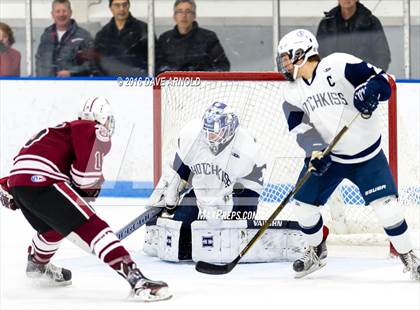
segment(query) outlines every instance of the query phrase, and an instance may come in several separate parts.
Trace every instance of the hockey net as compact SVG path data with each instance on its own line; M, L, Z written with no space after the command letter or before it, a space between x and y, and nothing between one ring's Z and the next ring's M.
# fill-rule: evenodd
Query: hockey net
M265 178L266 184L258 206L257 219L267 219L276 207L293 187L303 166L304 152L297 144L293 135L289 133L285 117L282 109L284 80L281 74L273 72L169 72L159 75L154 91L154 177L155 185L161 174L163 164L172 161L176 146L176 139L182 127L192 118L200 118L207 107L215 101L225 102L232 107L239 117L240 125L246 127L254 136L263 149L267 163ZM365 206L363 198L355 185L345 180L336 190L322 210L324 221L332 233L329 242L339 244L362 245L387 245L387 239L370 206ZM401 206L405 209L407 221L413 230L418 231L420 214L420 190L417 183L419 179L417 168L407 169L408 174L398 175L398 164L397 147L403 147L397 138L397 118L396 83L390 78L393 92L388 104L381 104L375 113L379 113L382 132L383 149L388 158L393 175L399 187ZM279 214L278 219L295 220L290 204ZM409 159L404 159L403 165L409 165Z

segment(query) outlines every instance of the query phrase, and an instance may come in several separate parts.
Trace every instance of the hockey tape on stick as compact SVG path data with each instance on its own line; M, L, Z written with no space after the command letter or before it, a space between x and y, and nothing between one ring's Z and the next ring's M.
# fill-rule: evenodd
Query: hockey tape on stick
M117 237L121 240L125 239L128 236L160 213L164 208L162 207L153 207L149 209L148 209L122 228L116 232Z
M133 220L115 233L120 240L122 240L148 222L164 210L165 208L164 206L160 207L159 206L155 206L148 209L138 216ZM180 194L180 199L181 201L184 196L184 195L190 191L190 189L184 189Z

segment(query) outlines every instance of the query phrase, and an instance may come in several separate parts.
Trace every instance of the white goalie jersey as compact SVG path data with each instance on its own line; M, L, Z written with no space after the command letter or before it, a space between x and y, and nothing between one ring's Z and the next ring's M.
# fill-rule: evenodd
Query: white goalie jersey
M342 53L336 53L322 59L315 71L312 81L300 79L288 84L284 92L285 100L307 116L311 125L316 129L326 143L330 143L334 137L358 112L353 103L354 92L356 87L375 75L382 74L383 71L353 56ZM362 162L374 157L381 149L381 138L377 113L373 113L370 119L357 119L348 133L338 143L331 155L334 161L344 163L353 163ZM304 124L293 124L289 123L289 129L293 132L298 133L304 131Z
M197 199L197 203L200 208L213 207L219 208L225 211L231 211L233 204L231 197L235 185L240 183L243 188L254 192L259 195L263 188L263 171L266 166L264 162L261 158L260 149L255 140L245 128L239 127L235 135L231 141L225 144L216 155L211 151L202 131L202 122L198 119L189 122L181 131L178 141L177 153L174 165L178 166L173 168L179 172L179 166L188 166L190 172L189 178ZM177 157L181 162L177 164ZM186 176L181 175L185 180Z

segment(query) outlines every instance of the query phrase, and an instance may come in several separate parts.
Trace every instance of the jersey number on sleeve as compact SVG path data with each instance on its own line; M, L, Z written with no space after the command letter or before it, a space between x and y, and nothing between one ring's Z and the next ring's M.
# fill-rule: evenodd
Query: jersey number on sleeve
M102 170L103 158L104 157L103 153L102 153L98 151L96 151L95 154L95 170L100 171Z

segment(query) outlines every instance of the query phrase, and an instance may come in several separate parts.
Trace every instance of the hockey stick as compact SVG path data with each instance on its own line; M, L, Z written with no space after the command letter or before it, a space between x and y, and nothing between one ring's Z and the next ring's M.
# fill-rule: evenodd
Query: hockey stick
M117 237L121 240L122 240L128 236L146 223L161 212L164 208L165 207L153 207L149 209L148 209L141 214L129 223L116 232Z
M148 209L134 219L129 223L116 232L117 237L121 240L122 240L131 234L142 226L148 222L154 217L158 215L161 211L165 209L165 207L161 204L163 206L154 206ZM181 201L185 194L189 191L188 189L184 189L179 193Z
M220 265L208 263L203 261L198 261L196 265L196 270L203 273L216 275L217 274L224 274L228 273L237 265L240 260L249 250L254 244L263 234L273 221L287 204L292 197L296 194L309 178L314 169L311 165L301 179L297 183L294 189L290 191L280 204L276 208L272 214L265 222L245 247L233 261L229 263ZM334 138L327 148L323 151L322 156L328 155L346 132L350 127L353 122L357 119L360 114L361 113L357 113L351 121L347 125L343 127L340 131Z

